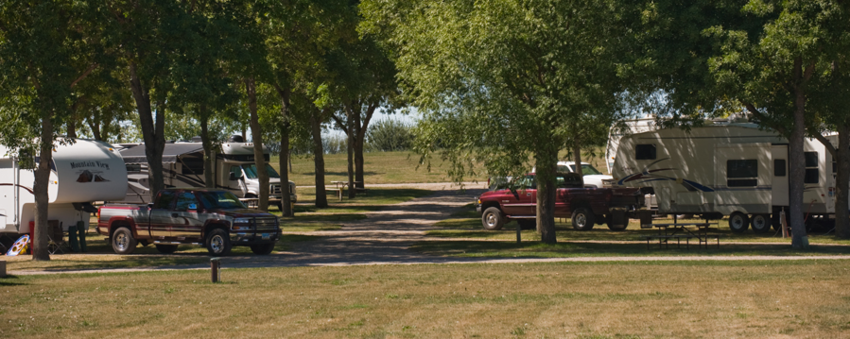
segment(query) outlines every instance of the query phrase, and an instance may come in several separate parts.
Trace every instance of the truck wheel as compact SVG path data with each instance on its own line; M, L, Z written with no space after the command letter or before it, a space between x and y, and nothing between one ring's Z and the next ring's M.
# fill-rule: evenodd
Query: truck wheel
M231 249L231 244L230 239L228 233L224 230L220 228L216 228L209 233L206 239L206 246L210 254L215 255L219 255L224 256L229 254Z
M275 243L270 243L266 244L250 245L251 250L254 254L261 255L266 255L270 254L273 250L275 246Z
M740 212L735 212L730 215L728 222L730 228L733 232L740 233L746 231L749 226L749 219L747 215Z
M584 231L592 229L594 225L595 221L595 216L588 208L584 207L580 207L572 212L571 220L573 228L577 230Z
M757 233L764 233L769 231L771 227L772 219L771 221L770 215L762 214L757 214L752 216L750 223L754 232Z
M113 250L116 254L131 254L135 249L137 245L137 241L133 237L132 232L129 228L125 227L120 227L114 231L110 242L112 246Z
M528 230L532 229L536 229L536 220L534 219L516 219L519 224L521 229Z
M163 244L156 244L155 246L157 250L161 253L166 254L171 254L175 252L178 247L178 245Z
M486 209L482 215L482 222L484 229L489 230L501 230L505 223L505 218L497 207L490 207Z

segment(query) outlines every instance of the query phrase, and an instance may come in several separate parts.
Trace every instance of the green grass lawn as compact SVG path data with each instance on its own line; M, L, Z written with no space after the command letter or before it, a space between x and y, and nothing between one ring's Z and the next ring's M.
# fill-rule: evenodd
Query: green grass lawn
M209 270L38 276L13 276L0 279L0 335L4 338L196 337L257 338L281 337L292 338L724 338L775 337L842 338L850 331L850 293L845 285L850 279L850 261L844 260L793 261L544 263L508 264L424 265L223 269L220 284L211 284Z

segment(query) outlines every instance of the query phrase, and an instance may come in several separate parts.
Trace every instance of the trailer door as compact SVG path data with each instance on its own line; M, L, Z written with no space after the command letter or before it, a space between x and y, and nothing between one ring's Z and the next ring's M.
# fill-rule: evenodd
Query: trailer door
M789 206L789 182L787 157L788 151L788 145L772 145L772 157L773 161L772 166L772 206Z

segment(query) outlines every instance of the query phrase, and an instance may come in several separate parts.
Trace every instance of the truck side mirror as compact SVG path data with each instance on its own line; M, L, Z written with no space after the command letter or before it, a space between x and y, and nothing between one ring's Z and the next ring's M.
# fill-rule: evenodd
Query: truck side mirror
M231 172L230 171L229 180L233 181L241 179L242 178L241 174L238 178L236 175L236 173Z

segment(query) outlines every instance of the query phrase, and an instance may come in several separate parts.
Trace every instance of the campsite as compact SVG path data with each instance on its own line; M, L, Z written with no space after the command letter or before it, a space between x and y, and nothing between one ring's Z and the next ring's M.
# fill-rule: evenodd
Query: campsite
M850 130L850 3L836 0L630 1L329 0L325 1L5 0L0 5L0 338L119 337L449 338L844 338L850 331Z

